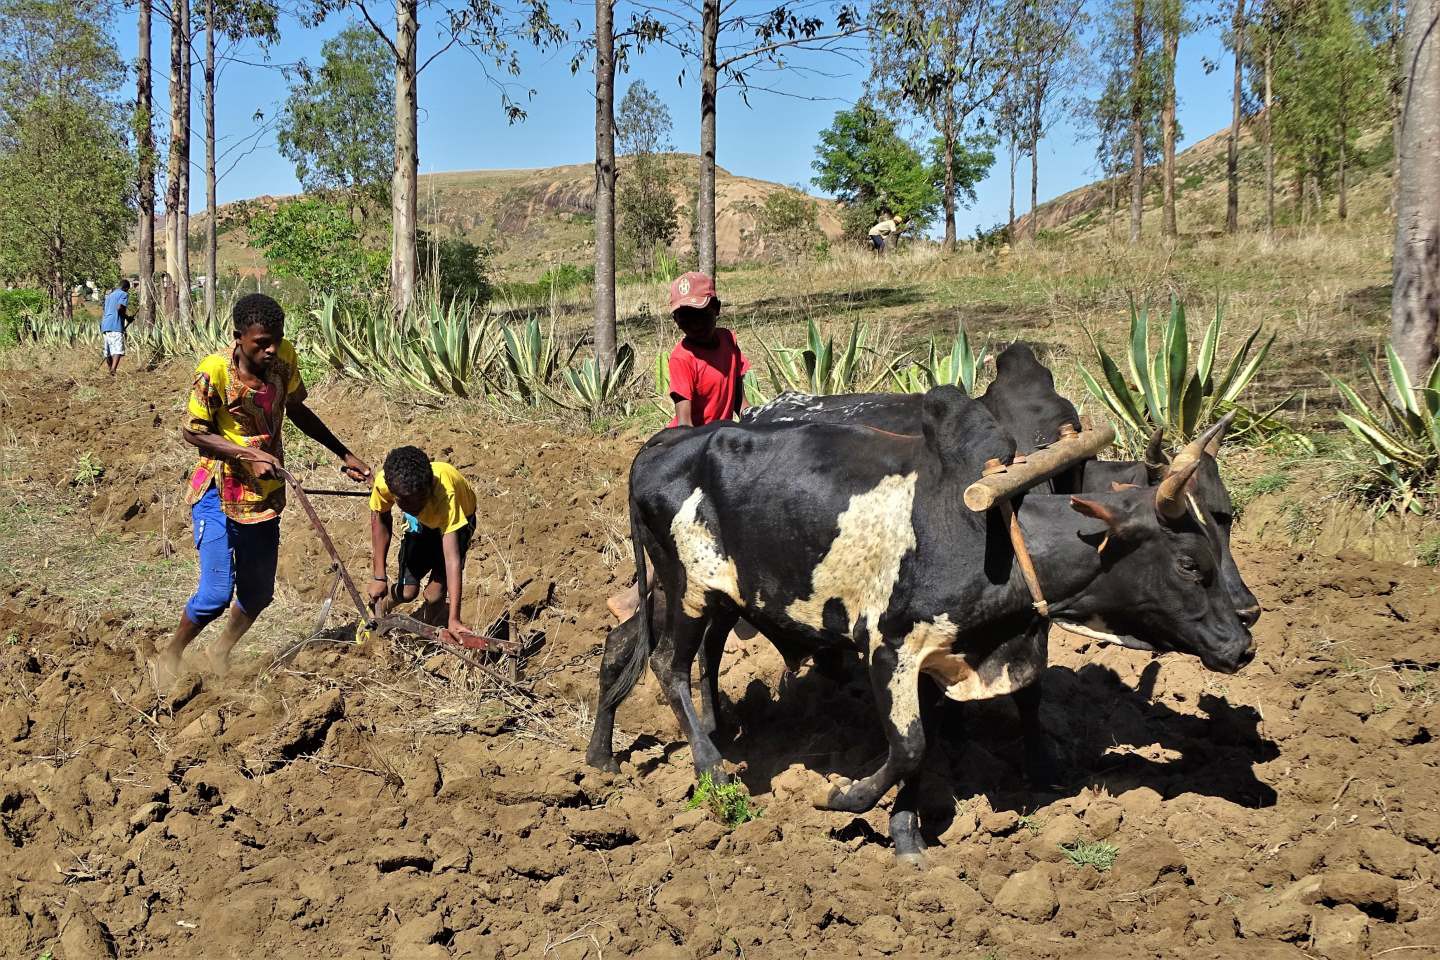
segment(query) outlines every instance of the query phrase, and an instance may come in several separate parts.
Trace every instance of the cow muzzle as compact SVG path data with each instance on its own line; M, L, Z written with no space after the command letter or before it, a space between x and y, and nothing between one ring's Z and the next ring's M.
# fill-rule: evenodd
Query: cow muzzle
M1244 644L1238 645L1231 651L1220 654L1202 653L1200 658L1206 669L1218 673L1235 674L1253 661L1256 651L1254 641L1247 629Z

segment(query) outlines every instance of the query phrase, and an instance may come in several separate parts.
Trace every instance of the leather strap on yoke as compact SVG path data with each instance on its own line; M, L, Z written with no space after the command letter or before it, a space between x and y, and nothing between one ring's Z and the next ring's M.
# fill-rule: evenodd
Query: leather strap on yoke
M1049 617L1048 604L1043 594L1032 558L1028 550L1022 530L1010 499L1006 498L999 501L998 506L1006 523L1010 539L1023 576L1032 598L1035 610L1043 617Z

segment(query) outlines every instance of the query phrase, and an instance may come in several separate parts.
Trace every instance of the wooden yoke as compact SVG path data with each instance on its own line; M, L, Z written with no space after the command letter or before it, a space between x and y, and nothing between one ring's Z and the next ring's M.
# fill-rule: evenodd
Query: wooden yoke
M1114 440L1114 430L1107 425L1077 432L1068 422L1060 427L1060 438L1056 443L1028 455L1017 453L1009 467L992 458L985 466L982 478L966 489L964 496L965 503L972 511L983 512L998 504L1035 610L1042 617L1049 617L1049 608L1011 501L1012 497L1095 455Z
M969 486L964 493L964 503L974 512L985 512L1000 501L1004 501L1094 456L1114 441L1115 431L1108 425L1076 431L1067 424L1062 426L1060 439L1049 446L1035 451L1028 455L1017 454L1009 466L994 464L996 470L987 464L986 475Z

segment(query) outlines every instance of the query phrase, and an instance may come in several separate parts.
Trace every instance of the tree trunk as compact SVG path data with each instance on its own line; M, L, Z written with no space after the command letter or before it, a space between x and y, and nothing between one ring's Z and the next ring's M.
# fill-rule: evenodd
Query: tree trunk
M205 164L207 216L206 229L206 276L204 296L206 320L213 324L216 316L217 252L217 231L215 89L214 0L205 0L206 35L204 109L206 159Z
M1348 215L1347 200L1346 165L1346 149L1347 125L1342 115L1339 134L1337 187L1338 191L1338 205L1337 212L1338 218L1342 221L1346 220Z
M717 264L716 217L716 117L718 73L717 52L720 12L720 0L702 0L702 26L700 179L697 202L696 239L699 271L715 277Z
M1440 0L1409 0L1404 43L1404 60L1407 70L1398 167L1399 187L1393 273L1391 343L1414 384L1420 384L1440 353L1440 54L1435 45L1440 42Z
M1272 116L1274 107L1272 79L1273 45L1267 38L1264 54L1264 78L1265 148L1266 216L1265 221L1267 234L1273 236L1275 224L1275 173Z
M137 83L136 112L138 163L138 221L139 319L148 324L154 322L155 302L154 274L155 270L154 250L155 164L152 108L151 21L151 0L139 0L138 24Z
M392 230L391 293L393 307L397 315L405 313L414 300L417 270L416 231L417 227L418 175L417 51L418 0L396 0L396 11L395 130L394 165L392 184Z
M176 235L178 275L176 285L179 320L188 327L193 321L193 307L191 293L191 277L189 257L189 221L192 129L191 116L193 77L190 27L192 11L189 0L174 0L178 11L177 18L182 25L182 68L180 90L181 99L180 114L181 126L179 175L180 183L180 201L177 213Z
M1009 200L1007 230L1007 241L1013 244L1015 239L1015 178L1017 158L1016 153L1016 138L1012 131L1009 136Z
M596 188L594 221L596 246L593 290L594 308L594 348L597 365L604 374L613 369L616 361L615 219L615 182L614 83L615 73L613 20L614 0L596 0L595 51L595 160Z
M1401 9L1401 0L1391 0L1390 14L1389 61L1392 72L1390 86L1390 107L1392 127L1392 147L1390 213L1395 214L1398 208L1398 193L1399 187L1398 164L1400 152L1402 98L1406 80L1406 69L1400 58L1402 50L1401 35L1402 24Z
M1132 151L1130 244L1138 244L1142 235L1144 159L1144 103L1143 78L1144 38L1143 34L1144 0L1131 0L1133 33L1131 88L1131 127Z
M1164 15L1162 98L1162 181L1163 193L1162 234L1171 239L1178 236L1175 193L1176 163L1175 159L1176 107L1175 74L1180 25L1180 0L1165 0Z
M1038 145L1041 134L1043 100L1045 93L1041 65L1037 62L1031 96L1028 136L1028 147L1031 159L1030 204L1030 239L1034 242L1038 237Z
M943 178L944 227L943 251L947 253L954 252L956 244L956 192L955 169L955 107L953 97L948 89L944 93L945 101L942 112L941 134L943 139L942 152Z
M165 290L165 311L171 320L178 317L178 294L180 270L177 228L180 222L182 149L183 130L181 105L183 96L182 85L186 53L183 37L184 29L178 6L185 0L178 0L171 12L170 39L169 107L170 111L170 139L167 158L167 177L165 199L164 241L167 282Z
M1232 25L1234 60L1232 100L1232 121L1227 147L1227 187L1226 232L1232 234L1238 232L1239 181L1238 170L1239 141L1241 133L1243 65L1246 32L1245 13L1245 0L1236 0Z

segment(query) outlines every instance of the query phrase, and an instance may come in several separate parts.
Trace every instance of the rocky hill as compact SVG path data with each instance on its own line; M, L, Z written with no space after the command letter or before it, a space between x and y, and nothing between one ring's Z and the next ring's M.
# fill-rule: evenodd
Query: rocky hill
M421 175L419 186L419 225L442 236L457 236L491 245L497 270L508 279L530 279L558 263L589 264L593 258L594 172L591 163L543 168L450 172ZM754 238L755 208L776 192L794 189L772 182L734 175L721 168L717 175L717 244L721 263L732 263L764 255L763 244ZM246 209L272 207L287 197L266 195L220 207L220 272L236 271L248 277L265 273L265 266L258 252L249 248L245 222ZM676 174L675 194L680 213L680 228L673 252L683 257L692 249L690 214L698 175L698 157L679 154L669 157ZM841 230L838 207L830 201L816 199L818 227L830 238L839 238ZM192 272L203 272L201 248L192 242ZM204 212L191 216L192 237L203 232ZM162 226L157 222L157 259L163 263ZM124 269L135 270L134 249L125 257ZM388 247L388 239L381 238L377 245ZM620 173L624 177L625 161L620 159Z
M1202 139L1177 155L1176 203L1178 227L1182 234L1217 233L1224 229L1227 192L1226 177L1228 127ZM1039 231L1071 237L1114 231L1123 235L1129 229L1129 175L1097 181L1040 204L1036 214ZM1362 134L1347 174L1349 217L1358 218L1389 211L1391 149L1389 124L1381 123ZM1240 216L1242 227L1264 222L1264 149L1262 124L1257 118L1242 128L1240 156ZM1281 225L1296 222L1294 185L1290 170L1276 158L1276 219ZM1158 232L1162 198L1159 168L1147 168L1143 228ZM1336 216L1336 196L1332 186L1323 197L1325 217ZM1015 233L1023 237L1029 229L1030 214L1018 218Z

